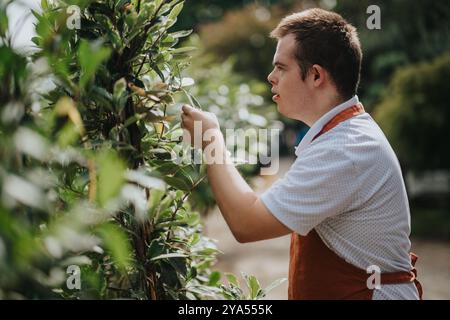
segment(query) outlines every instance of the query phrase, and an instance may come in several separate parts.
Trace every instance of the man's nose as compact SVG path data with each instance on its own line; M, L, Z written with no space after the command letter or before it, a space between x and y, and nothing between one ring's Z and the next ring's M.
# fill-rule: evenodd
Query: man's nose
M275 84L275 78L273 74L274 74L274 71L272 71L267 77L268 82L273 85Z

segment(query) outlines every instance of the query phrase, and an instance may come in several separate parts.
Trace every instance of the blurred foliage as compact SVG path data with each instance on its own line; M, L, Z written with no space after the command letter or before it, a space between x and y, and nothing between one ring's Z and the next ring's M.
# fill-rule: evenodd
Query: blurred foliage
M428 63L413 64L398 70L392 79L380 105L376 107L375 118L380 124L395 149L400 160L408 169L417 172L422 172L426 170L445 169L450 170L450 153L447 138L450 134L449 120L450 116L450 107L448 101L448 94L450 86L447 80L450 76L450 54L447 53Z
M239 9L251 5L255 5L269 7L275 4L284 8L289 8L294 3L298 1L294 0L235 0L231 1L227 0L188 0L185 10L180 14L180 18L174 28L179 29L193 28L196 32L201 25L219 21L230 11Z
M214 242L201 234L200 217L187 200L192 192L205 176L204 166L176 163L169 155L177 148L181 134L179 120L173 114L178 113L180 105L173 101L175 92L184 92L190 100L196 99L183 89L191 80L182 78L180 74L187 65L191 48L176 46L179 38L189 35L189 31L169 32L183 6L183 1L141 1L113 0L95 1L83 0L59 1L41 0L42 13L32 12L37 17L35 44L39 49L30 62L11 48L11 36L5 27L6 7L12 1L2 2L0 9L0 79L2 83L0 94L1 117L0 128L0 298L115 298L164 299L238 298L229 294L229 287L219 282L221 274L210 271L218 252ZM68 16L66 9L71 3L81 7L81 29L70 30L66 23ZM81 288L74 290L65 284L70 274L66 267L75 265L81 269ZM252 276L245 280L251 291L250 298L260 298L266 293Z
M391 1L375 1L364 0L360 1L344 0L339 0L334 10L342 15L350 22L357 27L363 48L364 55L361 81L359 93L369 111L373 110L374 106L379 103L388 82L397 68L421 61L428 61L441 54L450 51L450 2L426 0L420 1L397 0ZM381 30L369 30L366 25L366 21L369 16L366 12L368 5L379 5L381 12Z
M240 70L240 72L261 80L266 78L272 67L272 57L275 50L276 43L267 36L276 25L281 17L263 7L249 6L237 11L233 11L226 14L223 20L218 23L205 25L200 28L200 36L205 46L205 50L213 53L217 56L218 60L225 60L232 55L236 57L235 70Z
M416 237L421 237L429 239L433 239L450 241L450 217L449 213L450 203L450 197L446 194L430 194L428 195L414 198L410 200L412 220L413 220L411 233Z

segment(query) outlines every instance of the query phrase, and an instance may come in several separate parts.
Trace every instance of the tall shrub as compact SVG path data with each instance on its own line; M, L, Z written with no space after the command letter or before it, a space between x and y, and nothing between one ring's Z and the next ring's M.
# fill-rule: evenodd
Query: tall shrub
M33 12L37 19L35 43L37 47L31 61L11 48L11 35L7 29L6 7L12 1L2 2L0 9L0 79L3 85L0 90L1 119L0 126L0 298L126 298L149 299L260 298L265 294L254 277L245 275L248 293L244 293L234 275L227 275L228 285L220 283L220 273L210 271L218 252L214 242L202 235L199 214L192 210L188 200L192 192L205 176L204 166L174 160L173 155L179 151L181 131L178 115L180 106L173 97L176 92L183 92L193 105L199 104L184 88L194 82L180 75L188 63L190 48L176 46L180 38L188 36L190 31L169 32L183 6L183 1L76 0L64 1L41 0L41 13Z

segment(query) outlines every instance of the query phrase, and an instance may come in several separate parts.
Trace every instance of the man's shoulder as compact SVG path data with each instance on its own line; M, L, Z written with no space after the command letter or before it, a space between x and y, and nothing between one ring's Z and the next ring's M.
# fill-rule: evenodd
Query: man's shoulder
M321 158L326 159L347 159L355 164L365 162L372 163L372 165L379 161L386 163L386 160L392 161L396 161L396 156L385 135L373 119L367 114L363 114L342 123L314 140L305 150L302 156L308 159L317 159Z
M352 147L364 145L367 147L375 148L379 148L389 144L383 132L374 120L366 113L361 115L360 115L341 123L329 131L323 134L313 141L310 146L313 149L322 150L320 149L342 150L351 149Z

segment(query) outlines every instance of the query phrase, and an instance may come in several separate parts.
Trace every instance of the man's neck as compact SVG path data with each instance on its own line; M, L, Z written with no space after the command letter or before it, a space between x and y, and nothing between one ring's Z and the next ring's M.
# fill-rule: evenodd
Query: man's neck
M306 121L304 121L307 125L311 127L312 125L324 115L330 111L337 106L347 101L349 99L344 99L342 98L338 95L334 95L332 96L323 98L319 101L318 101L314 110L318 110L313 114L312 114L311 118Z

